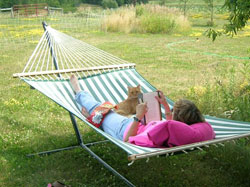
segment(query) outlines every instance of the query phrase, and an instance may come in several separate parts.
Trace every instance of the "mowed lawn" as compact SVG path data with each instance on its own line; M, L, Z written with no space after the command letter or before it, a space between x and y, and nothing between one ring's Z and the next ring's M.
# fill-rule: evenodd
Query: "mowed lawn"
M30 21L30 27L34 24L37 31L27 35L28 39L20 35L7 38L12 32L17 32L11 21L1 23L0 30L1 45L0 50L0 148L0 186L45 186L50 182L57 180L73 186L126 186L123 182L103 167L83 150L79 149L61 152L47 156L28 158L25 154L63 147L76 143L73 129L67 112L44 96L18 79L12 78L12 74L21 72L33 50L43 30L40 20L34 23ZM205 99L201 91L209 85L235 83L234 87L239 88L246 80L249 85L249 60L242 57L249 57L250 47L249 26L236 37L232 38L224 36L220 37L214 42L200 34L206 29L202 24L202 19L196 23L189 34L168 35L164 34L137 34L109 33L91 29L87 30L81 29L64 29L63 24L67 25L66 17L63 23L53 25L72 36L95 46L123 59L136 64L137 71L154 86L162 91L174 101L180 98L192 98L200 105L202 113L222 117L227 117L224 112L231 109L230 106L221 108L213 102L213 98L206 102L214 104L207 109L206 103L199 103L199 98ZM147 162L143 160L136 161L132 166L128 166L127 156L125 152L110 143L99 145L92 148L97 154L137 186L248 186L250 181L250 141L245 138L234 143L228 143L223 147L211 147L202 151L194 151L189 154L183 154L167 157L163 156L152 158ZM78 119L79 126L85 142L104 139L94 132ZM249 121L249 116L243 119L239 115L232 119ZM30 28L19 28L27 34ZM193 93L194 88L200 88ZM9 34L5 33L9 28ZM194 98L192 94L196 94Z

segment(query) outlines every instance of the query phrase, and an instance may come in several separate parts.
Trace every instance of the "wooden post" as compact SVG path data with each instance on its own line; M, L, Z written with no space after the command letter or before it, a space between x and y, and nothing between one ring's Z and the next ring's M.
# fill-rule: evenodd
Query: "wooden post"
M12 8L11 6L11 17L14 18L13 6Z

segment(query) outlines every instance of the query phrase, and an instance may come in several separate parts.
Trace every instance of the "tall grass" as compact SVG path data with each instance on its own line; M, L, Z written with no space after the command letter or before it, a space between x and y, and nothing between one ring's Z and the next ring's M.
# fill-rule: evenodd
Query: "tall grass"
M204 113L211 115L214 115L226 118L246 121L250 121L250 73L249 75L250 69L250 64L246 62L247 63L242 63L239 69L235 66L229 68L228 70L221 73L220 78L214 77L215 80L215 84L209 84L209 83L204 86L195 86L190 88L186 95L186 96L192 100L195 100Z
M103 30L111 32L120 32L129 33L133 30L134 30L137 25L137 22L135 12L133 8L134 7L128 7L126 8L121 8L115 11L114 11L103 20L102 27Z
M156 5L139 5L135 7L132 6L124 7L116 10L110 13L104 20L102 25L102 29L106 31L112 32L139 33L162 33L167 34L176 32L180 33L184 33L189 31L191 27L189 21L183 16L181 14L178 9L172 8L168 8L164 6Z

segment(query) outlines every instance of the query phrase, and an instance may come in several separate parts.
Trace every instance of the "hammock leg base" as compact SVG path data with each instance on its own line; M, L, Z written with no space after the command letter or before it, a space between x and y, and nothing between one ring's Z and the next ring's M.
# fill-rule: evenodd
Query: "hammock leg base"
M108 140L103 140L105 141L91 142L93 143L84 144L82 143L78 145L62 148L46 151L30 154L26 155L29 157L36 156L48 155L59 152L69 150L76 148L83 148L85 150L100 163L106 168L110 171L115 175L117 176L129 186L133 187L136 185L134 185L127 179L118 172L108 164L92 151L89 147L96 144L104 143L110 141Z
M86 145L84 146L89 147L97 144L109 142L109 140L105 140L101 141L93 142L85 144L82 143L77 145L73 145L68 147L60 148L52 150L40 152L26 155L29 157L30 157L38 155L39 156L43 155L47 155L59 152L73 149L77 148L81 148L82 147L81 144Z
M53 153L62 152L60 151L70 150L75 148L79 148L81 146L79 145L74 145L76 146L71 146L63 148L56 149L47 151L40 152L31 154L28 154L27 157L30 157L38 155L39 156L44 155L48 155Z
M90 149L89 148L89 147L84 144L79 145L84 149L101 164L115 175L125 182L128 186L135 187L135 185L133 184L126 178L118 172L103 160Z

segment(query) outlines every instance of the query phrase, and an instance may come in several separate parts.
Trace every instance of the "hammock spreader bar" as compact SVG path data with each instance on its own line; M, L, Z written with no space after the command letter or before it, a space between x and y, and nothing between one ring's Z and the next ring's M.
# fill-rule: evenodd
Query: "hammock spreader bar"
M139 159L159 155L178 152L182 152L187 153L188 150L198 149L202 151L202 147L207 147L210 145L222 144L220 143L238 138L250 136L250 123L246 122L235 121L206 116L205 117L208 122L212 124L216 134L216 139L210 141L164 149L160 148L150 148L137 146L114 138L89 123L81 113L81 109L74 99L74 94L67 78L65 80L64 75L69 78L68 74L75 72L78 77L80 77L79 82L82 89L87 91L92 94L95 99L101 102L109 101L115 104L124 100L127 96L127 86L134 86L141 85L142 93L154 91L157 89L147 81L134 69L135 65L118 58L90 45L59 32L44 24L45 32L25 67L22 73L14 74L15 77L19 77L28 84L42 93L64 108L69 111L71 120L74 128L78 143L70 147L47 151L29 155L30 156L35 155L48 154L60 151L72 149L78 147L84 148L90 154L108 169L124 181L129 187L134 185L115 170L93 152L89 147L96 144L107 142L108 141L102 141L90 143L84 143L76 122L75 116L83 121L97 132L128 153L128 159L133 161ZM168 103L173 107L174 102L167 98ZM51 75L56 75L55 80ZM78 73L85 72L81 75ZM164 109L161 110L164 114Z
M72 69L62 70L47 71L39 72L21 73L12 74L14 78L21 77L39 76L40 75L49 75L60 74L69 73L84 72L100 70L115 69L132 68L136 67L135 66L135 64L131 64L133 63L129 64L114 65L106 66L102 66L87 68Z

